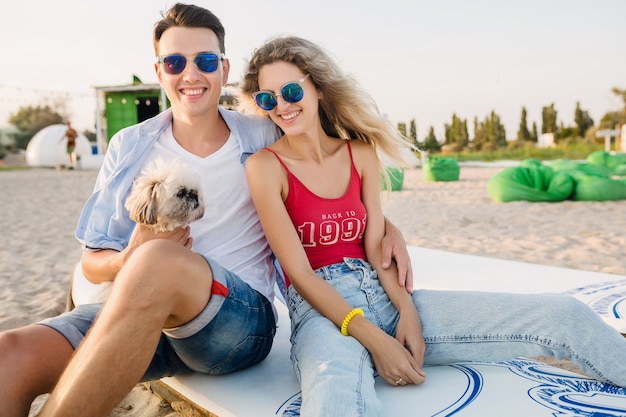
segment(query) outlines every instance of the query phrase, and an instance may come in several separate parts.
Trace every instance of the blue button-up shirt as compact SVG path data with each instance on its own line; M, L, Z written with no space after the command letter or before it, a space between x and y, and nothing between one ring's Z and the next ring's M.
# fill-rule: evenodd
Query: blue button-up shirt
M128 210L123 206L131 189L132 185L152 147L162 133L172 122L172 113L170 109L142 123L124 129L114 135L110 142L103 164L98 175L93 193L87 201L80 216L75 236L87 250L111 249L121 251L126 247L136 223L130 219ZM247 158L256 151L274 142L280 135L280 131L268 118L257 116L250 116L237 112L219 108L220 114L237 140L240 151L240 160L243 165Z

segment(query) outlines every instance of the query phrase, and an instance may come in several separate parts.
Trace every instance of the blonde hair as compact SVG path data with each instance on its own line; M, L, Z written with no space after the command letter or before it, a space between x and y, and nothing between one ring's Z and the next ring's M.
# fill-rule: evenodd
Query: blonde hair
M251 95L259 89L258 77L261 67L277 61L282 61L295 65L305 74L310 74L309 78L322 94L319 104L319 112L322 126L326 134L332 137L361 140L373 146L376 151L380 150L400 166L407 166L402 156L402 147L412 147L400 134L387 119L382 116L373 98L359 86L354 78L344 73L335 62L322 48L310 41L297 37L292 36L276 38L265 43L253 53L242 81L240 103L244 111L249 111L254 108L256 113L267 114L257 107ZM388 180L385 170L381 169L386 181Z

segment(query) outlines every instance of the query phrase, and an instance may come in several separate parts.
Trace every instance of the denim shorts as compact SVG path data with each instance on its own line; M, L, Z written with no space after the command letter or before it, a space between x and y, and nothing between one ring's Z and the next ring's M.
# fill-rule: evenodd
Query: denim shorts
M190 322L180 327L163 330L154 358L141 381L146 381L195 371L213 375L224 374L246 368L262 361L270 352L276 329L276 323L272 303L237 276L218 265L215 261L207 259L215 281L227 288L227 295L213 294L210 301L202 312ZM93 323L103 304L87 304L76 307L73 311L38 322L59 331L76 349Z

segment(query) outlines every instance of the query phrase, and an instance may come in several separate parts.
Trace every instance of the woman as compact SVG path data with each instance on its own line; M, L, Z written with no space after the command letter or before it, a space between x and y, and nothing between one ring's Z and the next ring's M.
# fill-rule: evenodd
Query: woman
M288 305L292 322L292 360L302 388L302 416L379 416L381 406L374 389L374 370L391 385L422 384L425 379L422 364L444 364L463 360L496 361L522 356L550 355L571 360L602 381L622 386L626 385L626 340L583 304L571 297L556 295L526 295L418 290L411 295L399 284L396 274L380 268L380 244L384 226L380 198L379 150L398 160L403 141L379 113L373 101L316 45L301 38L288 37L271 40L253 53L242 87L242 100L255 104L283 130L283 138L249 158L246 169L251 192L266 236L288 279ZM604 342L599 350L596 341Z

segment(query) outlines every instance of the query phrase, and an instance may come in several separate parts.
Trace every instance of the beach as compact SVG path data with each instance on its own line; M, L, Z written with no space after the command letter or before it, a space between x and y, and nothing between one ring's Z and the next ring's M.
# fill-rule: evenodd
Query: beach
M403 232L408 244L441 250L606 273L626 275L626 201L537 203L522 202L496 203L489 199L486 189L487 180L503 168L498 166L462 166L460 180L452 182L424 182L420 168L405 171L403 190L382 193L383 207L386 216ZM70 273L80 255L81 247L74 237L75 226L84 202L90 194L97 175L97 171L42 169L44 168L0 171L0 227L2 243L0 247L0 277L3 281L0 314L0 330L18 327L65 311ZM151 417L160 416L176 417L181 415L140 384L129 395L109 416ZM37 401L30 415L34 417L46 396ZM419 265L414 265L415 280L419 280Z
M382 194L383 208L387 217L402 230L408 244L447 251L591 271L626 275L626 200L603 202L580 202L568 200L555 203L534 203L522 201L505 203L497 203L490 200L486 190L487 180L504 168L486 164L479 166L462 166L459 181L445 182L426 182L422 180L420 168L406 171L403 190Z
M0 330L6 330L35 322L44 318L57 315L65 311L70 274L81 253L80 245L74 236L75 227L83 205L93 189L98 171L42 169L19 169L0 172L0 229L1 233L0 258L0 279L3 284L0 294ZM118 406L108 417L180 417L178 413L142 385L138 385ZM30 416L35 417L46 398L42 395L33 405Z

